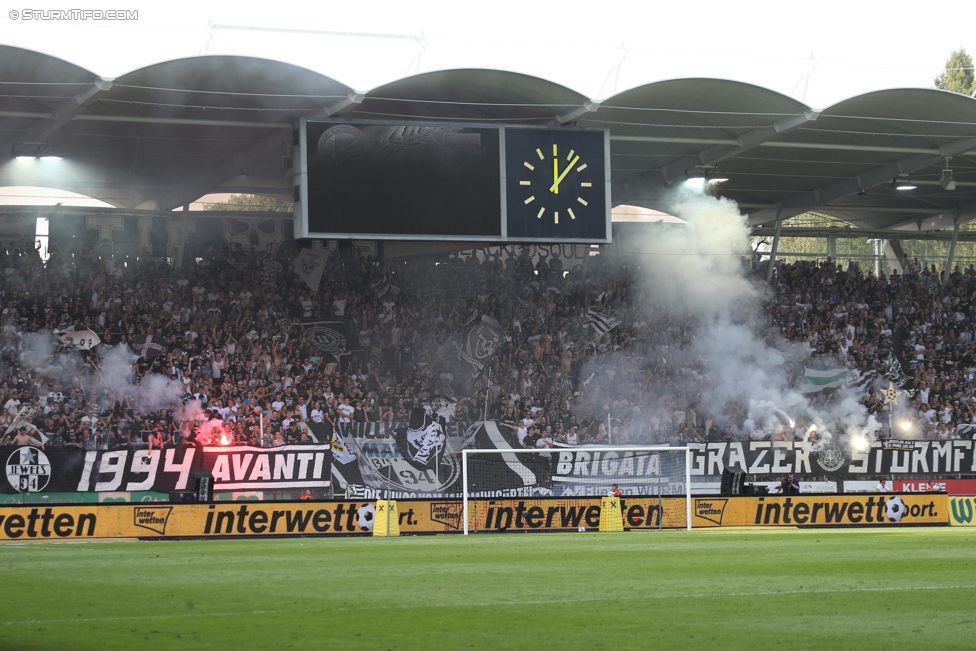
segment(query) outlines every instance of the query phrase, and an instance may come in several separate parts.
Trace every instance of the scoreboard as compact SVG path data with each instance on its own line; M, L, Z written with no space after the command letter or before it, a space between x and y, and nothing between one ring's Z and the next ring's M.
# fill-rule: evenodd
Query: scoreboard
M349 239L380 239L501 243L534 242L603 243L610 242L610 209L609 138L606 130L449 124L375 122L302 119L296 124L294 162L295 234L297 238Z

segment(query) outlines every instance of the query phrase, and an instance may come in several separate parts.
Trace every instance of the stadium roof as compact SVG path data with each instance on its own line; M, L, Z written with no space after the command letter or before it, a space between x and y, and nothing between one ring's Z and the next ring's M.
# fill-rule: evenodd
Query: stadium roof
M667 188L694 176L729 179L709 186L711 192L736 200L755 226L816 209L870 230L919 231L944 228L976 218L976 99L928 88L871 92L818 111L777 92L743 83L712 79L682 79L646 84L598 102L560 85L527 75L495 70L449 70L411 76L364 93L315 72L289 64L240 56L202 56L160 63L109 80L57 58L28 50L0 45L0 186L43 186L75 191L120 207L171 210L214 192L243 192L290 197L290 122L302 116L557 125L610 129L613 202L667 211ZM64 157L63 161L14 160L17 154L49 153ZM956 189L946 190L940 181L948 157ZM915 190L894 189L910 181Z

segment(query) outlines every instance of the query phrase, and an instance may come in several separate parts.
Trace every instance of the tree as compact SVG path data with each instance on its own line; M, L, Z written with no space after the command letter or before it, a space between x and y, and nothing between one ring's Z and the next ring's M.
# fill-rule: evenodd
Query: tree
M205 210L212 211L251 211L274 212L293 212L293 206L291 202L283 201L269 196L250 194L232 194L227 201L209 204L205 206Z
M958 50L952 51L946 62L945 71L935 78L934 83L937 88L971 96L976 90L976 76L974 76L974 68L973 59L963 47Z

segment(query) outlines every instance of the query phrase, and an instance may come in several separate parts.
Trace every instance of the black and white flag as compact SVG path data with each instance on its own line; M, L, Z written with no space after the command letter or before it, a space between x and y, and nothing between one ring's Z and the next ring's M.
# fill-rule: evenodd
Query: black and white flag
M622 323L620 320L607 314L590 310L587 315L586 325L591 327L601 336L605 334Z
M494 318L484 315L480 323L450 338L440 349L438 355L441 363L454 377L458 391L461 396L470 395L501 342L504 334L502 327Z
M138 356L148 359L154 359L162 352L164 347L163 338L156 335L136 335L132 340L131 346Z
M377 298L383 298L388 294L395 296L400 293L400 289L390 283L388 278L385 274L376 281L370 284Z
M58 341L67 348L73 350L89 350L100 344L101 341L97 334L89 329L85 329L77 330L72 327L64 331L55 330L54 334Z
M320 282L330 254L330 251L323 249L313 249L307 248L302 250L298 257L294 260L294 270L299 277L313 292L317 292Z

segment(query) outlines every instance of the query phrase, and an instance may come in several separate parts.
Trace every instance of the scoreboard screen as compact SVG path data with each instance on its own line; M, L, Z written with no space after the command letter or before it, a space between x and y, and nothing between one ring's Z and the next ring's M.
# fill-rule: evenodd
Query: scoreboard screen
M607 132L581 129L301 120L296 130L295 173L295 235L300 238L515 242L609 242L610 235L609 162Z

